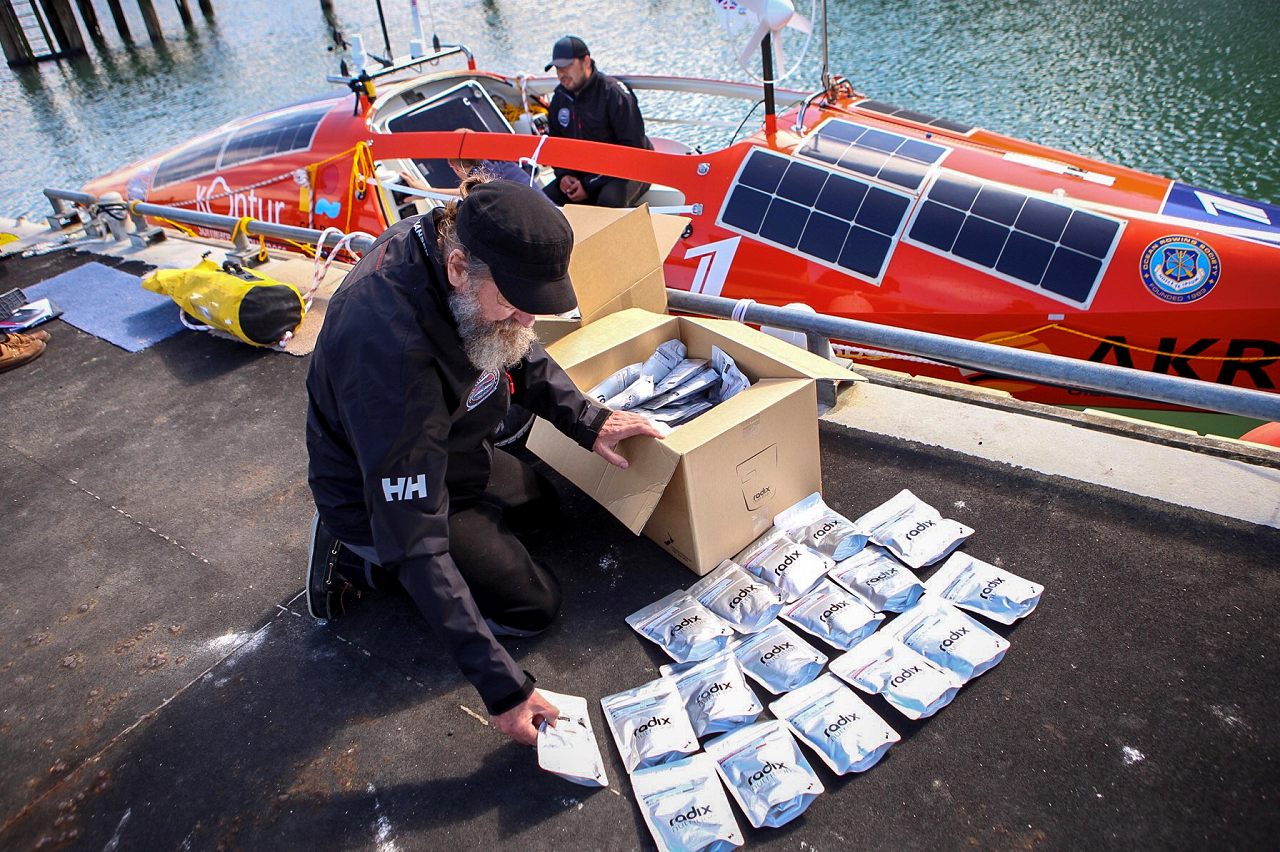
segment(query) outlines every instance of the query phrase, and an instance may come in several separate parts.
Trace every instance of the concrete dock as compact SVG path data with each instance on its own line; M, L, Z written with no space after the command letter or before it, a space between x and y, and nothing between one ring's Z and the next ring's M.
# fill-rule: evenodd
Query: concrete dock
M368 596L332 622L316 623L301 598L312 504L306 483L304 359L185 331L134 355L58 321L41 359L0 377L0 548L0 848L100 850L621 850L654 848L597 705L600 697L653 679L666 657L627 627L623 617L694 578L648 539L636 538L563 479L564 524L527 540L533 555L554 567L566 591L560 623L536 640L507 640L516 658L548 689L587 696L609 770L609 789L581 788L538 770L534 753L490 728L480 702L405 599ZM964 550L1045 585L1044 600L1032 617L1000 632L1013 643L1007 657L932 719L911 723L876 698L872 704L904 738L868 773L838 778L813 759L827 792L784 828L753 830L739 813L748 848L822 850L1272 850L1280 833L1280 629L1280 470L1264 451L1212 452L1096 429L881 383L850 392L821 425L824 491L830 504L855 517L906 488L977 531ZM0 261L0 290L29 284L91 259L141 274L140 262L67 251ZM1076 460L1097 474L1053 468L1054 459Z

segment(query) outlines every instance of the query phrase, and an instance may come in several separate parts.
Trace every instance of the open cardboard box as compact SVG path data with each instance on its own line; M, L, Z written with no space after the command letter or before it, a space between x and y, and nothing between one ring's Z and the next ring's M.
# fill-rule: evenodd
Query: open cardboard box
M689 222L683 217L649 213L647 205L632 209L618 209L581 205L567 205L561 209L574 231L575 243L568 270L577 295L580 320L554 316L537 316L534 328L540 342L547 345L605 315L630 308L640 308L657 313L666 313L667 305L663 263Z
M751 542L770 526L774 515L821 488L815 380L852 381L860 377L826 360L739 323L721 320L666 316L633 308L604 316L547 348L580 388L587 390L623 366L645 360L664 341L679 337L692 357L710 358L713 343L729 354L752 383L746 390L673 431L666 439L630 438L619 446L630 467L623 471L570 440L545 421L538 420L528 440L528 448L604 506L636 534L642 531L697 574L705 574Z

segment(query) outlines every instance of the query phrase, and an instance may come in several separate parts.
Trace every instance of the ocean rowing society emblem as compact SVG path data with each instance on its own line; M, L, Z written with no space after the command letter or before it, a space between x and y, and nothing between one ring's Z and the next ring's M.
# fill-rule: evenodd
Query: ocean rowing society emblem
M1217 285L1221 270L1219 256L1209 245L1199 240L1184 236L1168 236L1157 240L1148 245L1143 254L1140 269L1143 282L1152 294L1163 301L1182 304L1196 301L1207 295Z

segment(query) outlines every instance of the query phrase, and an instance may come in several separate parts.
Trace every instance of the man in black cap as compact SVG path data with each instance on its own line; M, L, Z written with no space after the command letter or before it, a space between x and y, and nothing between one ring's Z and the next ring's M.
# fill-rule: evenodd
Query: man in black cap
M378 587L407 592L478 692L499 729L521 743L534 744L539 721L554 722L559 712L533 688L533 682L495 639L495 635L533 635L547 628L559 609L560 587L554 575L532 559L515 534L532 531L550 520L559 505L552 485L514 457L491 446L489 438L514 400L619 467L628 465L614 447L627 436L659 434L642 416L602 408L581 393L532 336L533 314L563 313L577 304L567 270L574 234L562 214L536 188L480 176L464 180L461 200L427 215L404 220L383 233L348 276L330 301L307 378L309 481L316 502L306 594L312 616L328 619L339 613L346 600Z
M554 44L552 60L544 70L555 68L559 83L551 99L548 120L548 134L553 137L562 137L652 150L653 146L645 134L644 123L635 95L619 81L598 71L585 43L577 36L565 36ZM611 207L631 207L637 204L650 185L639 181L556 168L556 179L543 190L558 206L570 202Z

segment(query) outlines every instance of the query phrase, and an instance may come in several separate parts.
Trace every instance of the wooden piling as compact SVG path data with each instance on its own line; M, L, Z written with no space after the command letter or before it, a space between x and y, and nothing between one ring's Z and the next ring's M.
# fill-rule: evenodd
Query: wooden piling
M63 55L78 55L86 53L85 43L69 0L39 0L45 12L46 23L53 34Z
M157 14L153 4L151 0L139 0L139 5L149 37L154 44L163 44L164 40L163 34Z
M101 42L103 38L100 25L93 5L91 0L76 0L77 5L81 15L81 19L90 37L96 42Z
M35 61L10 0L0 0L0 46L3 50L8 65L12 67L18 67L30 65Z
M127 19L124 14L119 0L107 0L108 4L118 32L122 40L128 44L132 44L132 38Z
M207 18L214 18L214 11L211 0L198 0L202 14Z
M175 0L183 25L187 28L191 28L194 24L191 12L187 0Z

